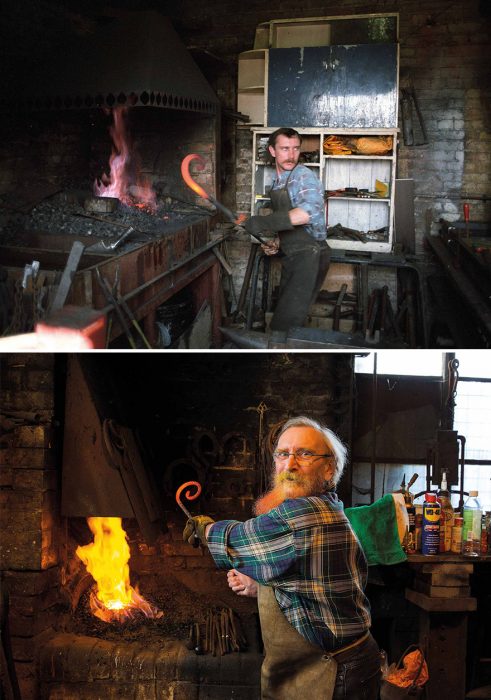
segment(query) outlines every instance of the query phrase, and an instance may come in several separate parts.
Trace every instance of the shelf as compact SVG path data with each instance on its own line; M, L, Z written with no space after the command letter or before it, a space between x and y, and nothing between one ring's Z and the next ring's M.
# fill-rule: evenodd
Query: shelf
M238 70L238 91L248 89L254 86L262 86L264 89L265 81L266 59L266 50L253 50L239 53Z
M322 154L322 157L326 159L335 159L348 160L346 159L355 160L392 160L394 156L390 155L379 156L371 155L358 155L354 154L342 155L336 155Z
M298 163L307 167L319 167L322 165L321 164L317 162L313 163L303 162ZM262 161L254 161L255 165L257 165L269 167L273 167L272 163L270 163Z
M386 233L383 240L373 240L367 239L363 242L346 238L328 238L328 243L331 248L365 252L389 253L392 247L394 208L394 192L396 157L395 153L381 156L352 154L344 155L328 155L322 153L323 141L327 136L337 132L344 135L385 136L390 135L393 139L393 145L395 150L397 138L397 129L365 129L359 130L323 128L310 128L297 129L302 136L302 148L307 152L319 152L319 162L303 164L317 174L325 191L348 188L366 189L371 192L376 191L376 180L388 184L389 193L382 197L336 196L326 197L326 222L329 227L339 224L344 227L363 232L385 229ZM251 205L251 211L256 212L269 198L265 193L274 180L275 174L274 164L255 159L253 166L253 179ZM257 154L259 143L264 149L264 141L274 129L265 127L252 128L253 136L253 152Z
M330 203L337 201L341 202L345 201L368 202L372 203L377 202L383 202L390 203L390 198L366 197L361 197L339 196L328 196L327 199Z
M274 48L305 47L328 46L331 42L331 27L329 22L322 18L305 18L307 19L275 20L271 20L270 37L270 45Z
M237 111L244 114L249 115L250 123L261 125L265 123L265 112L267 88L266 83L266 79L268 60L268 51L265 49L255 49L239 54L238 67L238 84Z

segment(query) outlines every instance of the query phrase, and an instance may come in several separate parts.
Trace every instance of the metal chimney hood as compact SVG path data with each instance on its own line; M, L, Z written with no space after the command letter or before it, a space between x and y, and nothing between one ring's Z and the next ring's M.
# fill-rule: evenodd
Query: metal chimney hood
M51 59L27 77L25 84L19 86L15 102L19 107L38 110L128 106L147 106L212 114L217 113L218 99L174 29L169 19L154 11L128 12L128 13L72 45L69 52L54 51Z
M136 518L146 543L152 543L157 537L163 526L163 511L158 498L158 491L151 475L145 468L137 442L131 429L114 420L101 415L82 366L84 358L74 355L68 357L63 456L61 514L66 517L109 517Z

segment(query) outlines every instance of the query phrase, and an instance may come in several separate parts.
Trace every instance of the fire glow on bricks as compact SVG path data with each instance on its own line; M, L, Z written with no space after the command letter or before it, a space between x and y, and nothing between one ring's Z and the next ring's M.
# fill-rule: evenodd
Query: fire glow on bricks
M130 584L129 568L130 550L125 532L122 527L122 519L117 517L89 517L87 522L94 536L94 541L84 546L79 546L76 551L77 556L81 559L96 582L95 589L90 592L90 607L93 614L105 622L122 622L134 618L136 614L141 613L149 618L159 618L163 616L163 612L146 601Z

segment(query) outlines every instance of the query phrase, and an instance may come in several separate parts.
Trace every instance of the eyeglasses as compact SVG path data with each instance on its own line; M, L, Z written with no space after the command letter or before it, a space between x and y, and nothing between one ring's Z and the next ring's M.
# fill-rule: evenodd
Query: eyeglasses
M318 458L334 457L332 453L324 454L317 454L305 449L299 449L292 453L282 450L278 450L273 453L273 456L276 461L281 463L287 461L291 455L293 456L298 464L304 466L309 464Z

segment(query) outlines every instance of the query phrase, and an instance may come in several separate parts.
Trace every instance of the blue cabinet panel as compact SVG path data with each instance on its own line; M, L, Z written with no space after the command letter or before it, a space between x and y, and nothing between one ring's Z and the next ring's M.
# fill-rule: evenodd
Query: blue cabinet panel
M270 49L269 54L268 85L268 125L272 126L352 128L397 128L397 44L363 44L363 45Z

